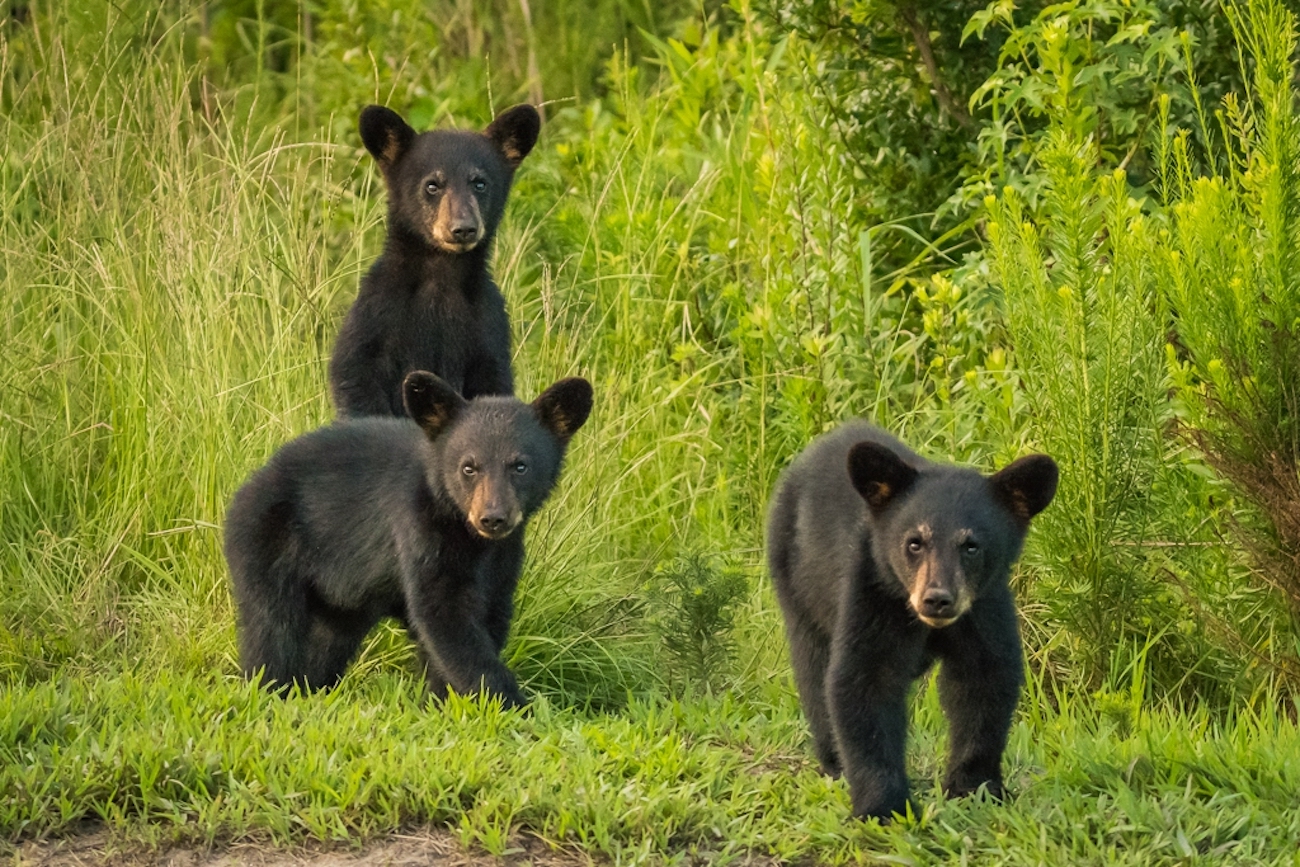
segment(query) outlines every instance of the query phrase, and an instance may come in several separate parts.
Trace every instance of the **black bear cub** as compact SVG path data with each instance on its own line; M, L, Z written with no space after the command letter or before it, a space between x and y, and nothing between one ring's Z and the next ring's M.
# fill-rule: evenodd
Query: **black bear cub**
M367 633L385 616L401 620L420 648L431 693L441 696L449 685L459 693L485 691L512 707L526 701L513 675L500 659L513 612L513 598L524 555L524 523L544 502L557 481L568 442L590 414L593 393L586 379L565 379L549 387L530 406L512 397L483 397L467 402L441 378L420 370L405 377L404 396L410 419L368 418L340 421L287 443L237 491L227 515L225 545L237 608L241 663L249 677L264 669L264 680L284 688L295 683L307 689L329 687L339 680Z
M509 323L503 298L488 269L491 243L503 214L514 171L535 145L541 124L535 108L522 104L500 114L483 133L444 129L419 134L388 108L372 105L361 111L360 130L363 142L382 170L388 193L387 237L383 251L366 276L338 336L328 370L332 394L338 416L383 415L404 416L401 385L406 374L416 369L434 372L465 397L513 394Z
M1032 518L1049 504L1055 493L1059 471L1050 457L1036 454L1021 458L991 476L923 460L891 436L863 421L853 421L817 440L785 471L771 506L768 529L768 562L784 617L801 704L813 734L817 756L827 773L846 775L855 816L887 819L906 810L910 791L904 765L908 687L938 660L940 701L950 724L950 753L943 788L949 796L965 795L984 785L994 798L1002 795L1001 759L1023 679L1022 651L1008 578Z

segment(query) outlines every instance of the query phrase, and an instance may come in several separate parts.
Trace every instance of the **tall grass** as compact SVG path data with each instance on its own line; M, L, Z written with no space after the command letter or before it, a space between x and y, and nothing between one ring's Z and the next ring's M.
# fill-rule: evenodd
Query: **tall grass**
M7 630L0 665L10 683L30 683L63 674L163 666L233 669L232 621L218 539L225 503L243 478L284 441L329 419L323 366L341 316L381 239L382 194L368 159L335 117L305 128L310 112L277 117L303 100L273 100L261 88L213 90L206 66L186 61L188 20L97 9L92 22L67 9L3 30L5 206L0 222L5 294L3 418L3 568L16 589L2 603ZM647 89L642 67L615 60L607 77L613 99L554 111L537 154L524 166L498 247L496 270L515 321L520 392L528 396L559 376L581 372L597 384L597 413L574 445L564 483L533 531L510 658L532 688L564 700L605 706L654 687L662 645L646 628L647 582L658 566L694 549L722 553L746 573L747 676L763 678L784 657L770 597L756 578L764 502L776 471L809 437L855 411L911 418L927 397L924 335L904 293L874 284L860 234L847 230L849 167L831 145L815 106L778 82L798 66L800 48L751 28L744 40L658 43L668 84ZM406 642L389 631L371 643L359 671L405 662ZM367 85L343 78L358 105L374 98Z
M520 392L529 396L559 376L581 373L597 383L597 413L574 445L564 483L533 531L510 660L533 689L562 701L608 707L662 686L669 659L649 588L658 569L699 551L719 555L745 575L744 603L734 620L743 684L785 669L778 620L759 567L763 510L776 473L811 438L848 415L866 415L895 429L929 454L994 466L1036 445L1068 464L1062 501L1041 521L1051 557L1026 610L1033 643L1070 646L1096 678L1128 662L1162 628L1161 605L1179 605L1151 576L1170 564L1146 523L1160 511L1161 544L1201 518L1168 519L1207 505L1159 466L1163 371L1150 369L1156 311L1146 270L1110 271L1111 254L1139 263L1146 236L1120 185L1089 193L1066 148L1053 157L1060 212L1043 223L1052 256L1078 259L1069 279L1029 234L1000 265L1012 316L1005 332L980 260L937 278L878 272L878 245L904 225L856 223L854 169L817 102L794 86L819 59L799 39L768 31L738 2L729 31L705 27L676 40L648 36L662 76L650 85L647 66L616 56L606 70L607 99L555 108L518 181L494 265L515 321ZM3 32L3 213L0 222L5 300L0 503L6 533L0 563L15 589L5 597L0 669L11 683L145 665L232 669L232 622L218 541L225 502L247 473L284 441L329 419L323 366L340 318L382 239L382 190L352 131L352 112L322 117L308 90L285 91L288 73L268 72L281 97L261 85L217 88L209 64L190 62L193 18L56 5L27 24L9 22ZM393 96L482 125L489 115L485 79L474 109L464 79L424 69ZM1203 650L1182 650L1156 680L1232 680L1222 657L1208 669ZM386 67L371 75L338 72L337 105L361 105L398 72ZM369 645L358 671L406 664L406 639L390 629ZM323 17L299 88L335 67ZM1015 304L1013 270L1047 293L1048 318ZM1056 376L1052 386L1023 391L1008 364L1009 336L1027 376ZM1026 222L1007 209L995 215L1009 239Z
M356 233L337 238L330 223L341 202L356 196L337 183L322 184L350 154L330 145L291 145L278 131L238 125L238 117L211 126L195 113L189 94L192 81L167 41L144 52L131 39L69 44L35 26L0 44L0 70L10 86L0 128L8 145L0 233L5 288L3 416L0 521L5 528L5 621L15 626L3 664L9 678L21 681L55 672L64 657L95 665L228 655L228 611L217 539L221 515L233 482L268 454L274 444L327 418L320 359L337 302L354 284L368 227L377 227L378 209L360 215ZM111 35L117 22L111 9L105 23Z
M383 204L375 174L355 144L292 139L237 93L228 105L192 99L199 72L183 64L174 39L149 47L112 39L91 55L35 28L21 34L22 68L5 68L7 80L27 75L2 123L11 148L6 189L13 204L0 225L7 299L14 314L5 322L4 432L4 568L16 590L5 598L7 680L26 683L71 671L173 666L231 669L232 622L218 535L226 502L245 475L285 441L330 419L323 364L361 273L379 248ZM585 685L599 686L603 700L623 701L629 688L648 686L648 663L636 663L635 644L610 642L604 632L622 623L617 590L600 596L599 615L589 594L540 593L542 634L519 637L524 674L583 701ZM555 569L552 587L581 587L603 567L617 577L617 564L575 553L550 561L547 539L573 539L580 523L616 524L588 489L558 527L548 517L534 536L539 569ZM558 352L526 365L525 393L576 367L575 347L561 340ZM404 643L382 634L361 669L406 658ZM514 282L512 259L501 266L507 288ZM582 477L583 445L579 443L572 459ZM527 249L526 232L511 245Z

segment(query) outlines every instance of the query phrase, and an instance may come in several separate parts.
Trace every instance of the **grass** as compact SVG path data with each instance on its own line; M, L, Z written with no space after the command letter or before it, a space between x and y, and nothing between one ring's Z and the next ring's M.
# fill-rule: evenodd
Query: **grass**
M910 767L918 789L921 815L887 826L847 821L847 790L817 773L789 683L688 701L636 700L617 713L594 714L537 703L528 716L461 699L433 713L419 700L418 678L394 674L353 675L331 695L278 699L228 674L163 672L50 683L2 698L0 827L23 836L68 833L86 818L99 818L125 838L165 844L267 836L282 843L308 838L357 844L393 829L426 823L449 826L466 845L500 855L518 828L621 864L700 859L721 864L762 851L785 861L839 864L879 858L890 863L1107 864L1294 864L1300 821L1300 737L1293 723L1246 714L1215 723L1203 713L1147 712L1124 721L1083 708L1024 714L1012 731L1007 770L1015 794L1005 806L978 799L944 801L938 791L944 728L933 687L918 695Z
M912 761L922 815L888 827L849 821L846 788L815 773L789 675L780 620L760 563L762 513L776 473L809 438L846 415L873 415L931 454L991 466L1026 446L982 282L934 283L872 272L872 239L892 229L852 224L853 169L797 81L801 46L763 31L738 3L735 35L659 45L660 84L647 85L648 65L610 61L605 100L555 107L515 190L494 265L514 317L519 391L529 397L559 376L582 374L597 384L596 412L575 440L559 491L534 525L507 661L539 700L528 716L457 700L439 711L423 706L403 635L379 629L338 691L279 700L236 678L234 622L220 547L221 518L232 491L282 442L329 419L324 361L359 278L381 245L383 202L375 171L341 115L307 124L305 109L385 99L361 74L343 79L326 102L270 78L211 92L185 52L184 23L127 14L116 6L48 7L0 28L0 527L0 839L70 834L97 819L120 840L152 845L249 837L357 842L417 823L451 827L467 844L498 853L518 828L620 863L723 863L757 854L794 862L1066 864L1296 863L1300 746L1293 707L1267 691L1235 709L1166 706L1148 688L1076 699L1059 672L1028 691L1008 751L1009 805L939 799L943 728L932 689L918 695ZM407 71L402 89L468 124L485 124L489 105L432 68ZM715 609L682 600L682 588L717 579ZM1056 639L1027 604L1034 654Z

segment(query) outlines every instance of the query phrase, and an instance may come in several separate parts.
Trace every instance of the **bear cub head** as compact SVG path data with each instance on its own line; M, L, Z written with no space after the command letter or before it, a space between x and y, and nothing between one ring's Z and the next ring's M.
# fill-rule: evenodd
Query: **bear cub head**
M535 145L540 129L540 118L534 106L523 104L504 111L481 133L459 130L437 130L418 134L397 114L384 106L368 105L360 114L359 127L363 142L383 171L389 197L390 236L416 239L435 250L458 255L479 248L490 240L502 216L514 171Z
M588 418L592 405L592 388L584 378L568 378L555 383L529 405L511 397L487 396L467 401L444 380L424 370L407 374L402 387L407 414L420 426L433 445L434 458L425 471L431 490L444 492L455 505L472 533L488 541L507 538L544 503L558 478L569 440Z
M948 627L968 611L984 589L1004 583L1020 551L1030 520L1053 500L1058 480L1058 467L1050 457L1039 454L1022 457L989 477L972 470L926 463L916 468L885 445L865 440L853 446L847 458L851 483L866 502L872 518L871 551L878 568L899 582L917 619L931 628Z

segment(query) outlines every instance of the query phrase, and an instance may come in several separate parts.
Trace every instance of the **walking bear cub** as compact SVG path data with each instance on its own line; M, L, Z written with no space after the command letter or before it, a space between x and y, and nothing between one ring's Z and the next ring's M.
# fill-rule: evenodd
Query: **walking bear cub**
M1022 651L1008 578L1032 518L1051 502L1059 479L1056 464L1046 455L1025 456L991 476L923 460L890 435L862 421L855 420L815 441L785 473L773 499L768 526L768 563L785 620L797 688L821 764L829 774L846 776L855 815L885 819L906 809L910 792L904 766L908 687L938 660L940 701L950 724L950 753L943 788L949 797L972 793L983 784L994 798L1002 795L1001 759L1023 679Z
M431 693L487 691L512 708L526 701L513 675L500 659L513 611L513 598L524 555L524 524L547 498L557 480L569 439L584 424L592 405L592 390L586 379L565 379L549 387L530 406L512 397L482 397L466 402L445 380L419 370L406 376L403 390L410 419L370 418L340 421L287 443L237 491L227 515L225 545L237 608L242 668L248 676L264 669L264 679L281 687L328 688L339 680L367 633L385 616L401 620L420 648Z
M387 236L383 253L368 272L340 331L328 369L331 389L338 416L404 415L401 386L404 376L415 369L434 372L465 397L513 394L509 323L502 296L488 269L492 241L503 214L514 171L535 145L541 124L533 106L516 106L500 114L483 133L445 129L419 134L388 108L372 105L361 111L360 126L362 140L381 168L388 192Z

